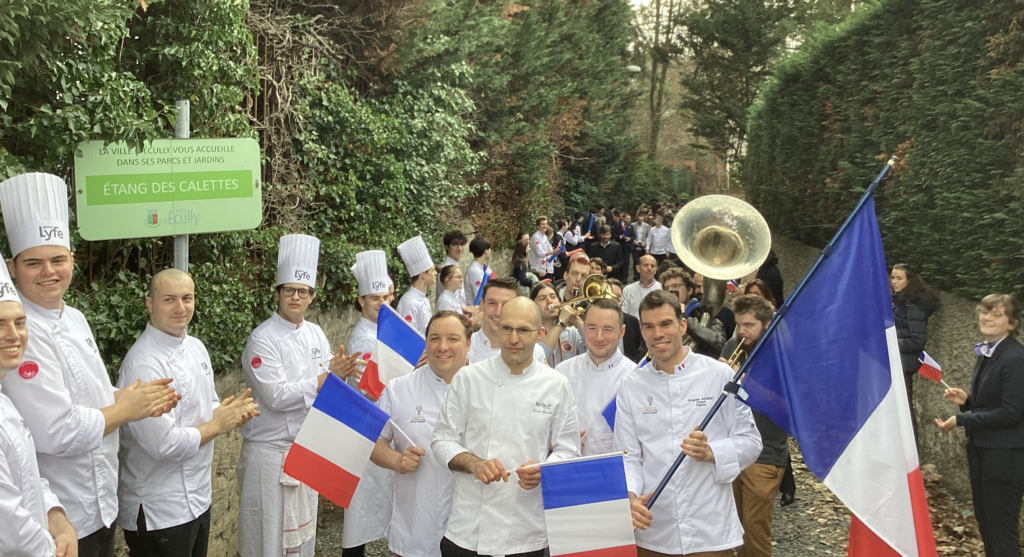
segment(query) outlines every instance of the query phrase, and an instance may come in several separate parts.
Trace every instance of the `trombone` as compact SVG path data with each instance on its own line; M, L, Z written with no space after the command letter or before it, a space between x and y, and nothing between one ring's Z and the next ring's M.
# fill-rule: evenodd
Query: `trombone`
M588 304L593 301L599 299L614 299L621 304L621 299L614 294L610 286L608 285L606 277L600 274L590 274L584 281L581 288L582 293L571 299L560 304L551 304L548 310L560 309L566 307L573 309L581 318L585 312L587 306L579 307L583 304Z

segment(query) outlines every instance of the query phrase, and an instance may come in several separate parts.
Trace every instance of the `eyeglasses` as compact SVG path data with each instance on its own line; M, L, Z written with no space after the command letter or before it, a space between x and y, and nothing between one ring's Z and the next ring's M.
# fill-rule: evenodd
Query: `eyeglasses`
M518 338L523 338L541 329L527 328L515 328L504 325L498 325L499 334L503 337L509 337L514 331Z
M310 289L287 287L282 287L280 290L281 295L285 297L290 297L297 294L300 299L304 299L308 298L313 295L315 291L314 289Z

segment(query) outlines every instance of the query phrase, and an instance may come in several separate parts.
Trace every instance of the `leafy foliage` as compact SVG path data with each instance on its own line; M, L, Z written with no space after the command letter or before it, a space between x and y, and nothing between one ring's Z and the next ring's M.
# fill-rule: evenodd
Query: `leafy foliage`
M889 263L906 262L918 268L925 278L952 292L976 298L995 291L1024 295L1024 190L1022 186L1024 99L1019 95L1024 81L1024 35L1018 23L1024 15L1019 4L991 0L978 3L952 0L889 0L859 11L844 24L816 38L798 54L780 65L751 113L749 152L743 176L749 197L777 232L820 246L832 235L888 156L897 155L901 160L876 196Z

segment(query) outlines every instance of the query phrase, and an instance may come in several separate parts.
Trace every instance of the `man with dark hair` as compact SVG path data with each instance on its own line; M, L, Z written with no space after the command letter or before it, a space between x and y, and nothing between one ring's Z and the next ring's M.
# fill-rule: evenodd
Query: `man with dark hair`
M786 433L765 416L757 411L752 411L757 428L761 436L763 448L755 463L741 471L738 478L733 481L733 491L740 520L744 530L743 545L738 551L739 557L772 557L771 526L775 498L789 459ZM764 333L775 312L775 308L766 299L753 295L741 295L734 300L734 310L737 326L737 337L727 341L719 359L726 363L740 344L745 352L737 361L733 369L738 371L740 365Z
M502 306L498 328L500 343L499 355L470 365L454 376L437 420L431 447L438 463L454 473L456 488L448 523L440 547L441 557L474 557L485 555L541 557L548 545L542 498L539 488L540 471L536 463L566 460L580 456L580 440L573 394L565 377L531 357L542 332L541 317L536 305L525 297L515 297ZM504 289L492 288L486 292L485 299ZM518 482L508 482L514 465Z
M491 244L487 239L477 236L470 242L469 247L471 253L474 259L467 268L464 279L464 288L466 303L471 304L475 303L477 293L483 281L484 273L484 267L488 263L491 250ZM489 269L489 273L493 276Z
M625 450L624 461L639 557L698 554L703 556L728 557L743 541L743 535L730 484L761 452L761 441L749 408L732 397L728 398L703 431L694 431L731 379L732 369L717 360L699 355L682 346L687 327L677 296L665 291L655 291L640 303L640 322L652 359L650 363L627 376L619 388L614 433L615 448ZM644 504L678 454L678 446L688 457L664 491L653 514Z
M586 352L560 363L555 369L567 377L576 399L576 408L584 456L607 453L613 451L613 433L610 425L601 414L613 399L623 378L635 368L635 363L624 356L618 347L625 331L621 306L613 299L598 299L590 304L584 316L583 331Z
M622 280L621 271L624 265L624 257L621 245L611 239L612 234L610 225L603 225L600 229L600 241L591 244L587 254L593 259L598 258L603 262L603 274L608 277Z
M388 548L395 554L412 557L440 557L439 544L444 535L455 489L455 479L448 469L439 464L431 451L432 435L451 380L465 364L470 345L471 322L459 312L440 311L431 318L426 329L426 364L412 373L390 381L381 395L379 406L391 417L377 441L370 458L376 465L396 472L393 494L394 502L388 538Z
M701 318L707 310L703 307L696 307L687 318L688 328L688 335L696 342L695 351L700 354L710 357L717 357L721 352L727 337L724 325L719 318L711 318L707 326L700 325ZM703 293L698 293L698 284L683 269L677 267L666 270L661 276L664 290L669 291L676 295L679 302L683 307L693 299L701 297ZM723 306L719 313L720 316L729 309Z
M500 354L499 322L502 309L506 303L522 295L518 282L512 278L504 277L489 280L484 287L484 293L481 303L483 315L483 326L472 335L470 350L467 356L469 363L476 363L496 356ZM539 362L545 362L544 350L538 344L534 344L534 358Z
M442 269L450 265L459 266L463 254L465 250L468 239L462 231L456 229L448 232L443 236L443 243L446 254L445 261L437 268ZM438 275L435 290L435 304L444 288L439 276ZM472 303L471 299L468 303Z

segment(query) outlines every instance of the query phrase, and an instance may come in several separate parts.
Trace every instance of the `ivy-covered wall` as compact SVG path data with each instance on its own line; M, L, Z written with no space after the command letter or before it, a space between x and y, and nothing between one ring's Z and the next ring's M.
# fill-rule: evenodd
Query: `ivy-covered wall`
M1024 125L1024 30L1024 3L1001 0L885 0L861 8L839 27L824 30L778 67L750 114L749 147L742 174L748 197L765 216L774 232L820 247L829 239L890 155L901 159L877 194L879 219L889 263L907 262L919 269L925 279L949 291L974 299L995 291L1024 295Z

